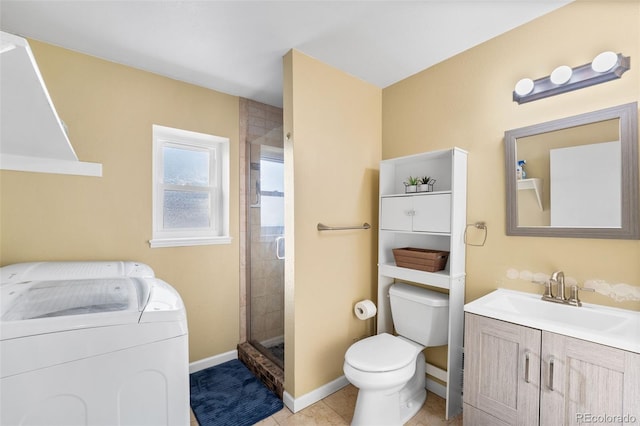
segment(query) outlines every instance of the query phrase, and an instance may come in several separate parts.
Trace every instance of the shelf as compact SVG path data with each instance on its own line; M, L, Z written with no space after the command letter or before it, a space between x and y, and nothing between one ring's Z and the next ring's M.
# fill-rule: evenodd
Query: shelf
M530 178L528 179L522 179L517 181L517 186L518 190L534 190L540 210L543 210L542 199L541 201L542 191L542 179L538 178Z
M1 50L0 71L1 102L3 107L0 111L0 122L2 123L0 151L0 170L7 170L89 176L102 176L102 165L98 163L80 162L68 138L65 127L57 113L29 45L26 39L0 31Z
M380 161L379 192L378 285L377 333L393 333L394 329L388 292L392 284L398 280L429 287L446 290L449 300L448 320L447 371L439 378L445 385L427 380L427 389L446 399L446 418L454 417L462 411L462 392L460 378L462 374L462 360L465 283L465 250L463 235L466 223L467 163L467 152L458 148L418 154ZM449 256L445 270L434 272L398 267L394 261L392 250L401 247L412 247L448 251ZM436 180L434 191L406 193L403 182L410 176L429 176ZM427 359L427 368L431 365Z
M442 191L420 192L399 193L387 194L381 194L380 197L383 198L399 197L408 196L425 196L441 194L450 194L453 192L450 190L444 190L446 191Z
M26 156L6 154L0 155L0 170L7 170L44 173L102 177L102 164L77 161L72 161L49 158L40 158L32 156Z
M413 231L405 230L383 229L378 230L381 232L387 233L406 234L418 236L432 236L451 237L451 233L435 232Z
M449 272L445 270L436 272L428 272L412 269L399 267L394 264L379 264L379 274L385 276L413 282L430 286L448 289L450 288L450 277Z
M405 194L405 189L404 182L410 177L421 177L428 176L436 180L434 188L435 191L449 191L453 189L452 170L453 161L454 157L461 157L466 156L466 151L456 148L439 151L412 155L380 161L380 196L399 194Z

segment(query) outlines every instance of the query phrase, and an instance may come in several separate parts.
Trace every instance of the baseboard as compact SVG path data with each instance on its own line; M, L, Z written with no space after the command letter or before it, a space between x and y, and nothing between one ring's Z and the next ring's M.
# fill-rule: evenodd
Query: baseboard
M294 413L295 413L317 402L348 385L349 383L345 376L340 376L340 377L331 382L324 385L298 398L295 398L286 391L284 391L283 400L284 404Z
M293 413L297 412L317 402L350 384L344 375L296 399L285 390L283 396L283 402ZM190 363L189 368L189 374L198 371L238 358L237 350L233 350L225 353L220 354ZM446 386L434 380L427 378L426 383L427 390L436 394L445 399L446 399Z
M190 363L189 366L189 374L229 361L238 358L238 354L237 350L233 350L225 353L220 354Z
M345 376L340 376L339 378L312 391L296 399L285 390L283 396L283 403L294 413L295 413L319 401L337 391L348 385L349 383ZM426 386L427 390L445 399L446 399L446 386L434 380L427 378L426 381Z

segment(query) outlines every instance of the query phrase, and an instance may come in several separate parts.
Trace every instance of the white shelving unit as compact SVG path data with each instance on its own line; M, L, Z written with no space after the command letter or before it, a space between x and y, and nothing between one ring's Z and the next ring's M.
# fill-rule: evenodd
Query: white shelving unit
M449 298L449 317L447 371L427 363L427 373L446 383L446 387L428 378L427 388L446 399L446 416L450 418L462 412L462 366L465 277L465 253L464 234L466 222L467 152L458 148L453 149L431 152L385 160L380 163L380 183L378 269L378 302L377 331L393 333L393 326L388 295L390 285L397 280L448 290ZM449 251L449 258L445 270L433 273L395 266L392 248L411 247ZM410 176L429 176L436 179L433 192L405 194L403 182Z

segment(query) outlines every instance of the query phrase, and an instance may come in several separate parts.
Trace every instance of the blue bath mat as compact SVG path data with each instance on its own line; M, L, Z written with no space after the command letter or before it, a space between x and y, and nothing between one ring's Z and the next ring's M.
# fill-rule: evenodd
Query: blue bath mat
M247 426L252 425L270 416L283 408L283 403L276 395L267 388L246 368L242 362L236 359L190 374L190 395L191 406L200 426Z

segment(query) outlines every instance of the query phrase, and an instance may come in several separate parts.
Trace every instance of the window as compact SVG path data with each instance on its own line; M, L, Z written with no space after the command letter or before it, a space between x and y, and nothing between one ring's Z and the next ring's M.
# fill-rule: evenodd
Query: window
M229 142L227 138L153 125L153 238L150 242L151 248L230 243L228 220L229 200Z
M264 146L261 146L260 173L261 235L282 235L284 231L284 171L283 154L282 149Z

